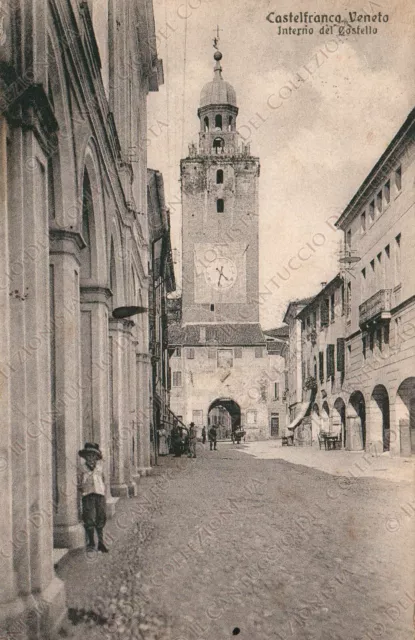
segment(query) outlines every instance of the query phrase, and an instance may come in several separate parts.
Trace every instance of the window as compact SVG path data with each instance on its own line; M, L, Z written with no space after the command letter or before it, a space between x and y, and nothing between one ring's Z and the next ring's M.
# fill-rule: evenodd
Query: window
M253 410L248 410L246 413L246 417L247 425L249 426L253 426L257 424L257 411Z
M176 347L174 351L174 357L181 357L181 349L180 347Z
M373 351L374 347L374 331L370 331L369 336L369 342L370 350Z
M320 308L321 318L321 327L328 326L329 322L329 312L330 302L329 298L327 298L323 300L323 301Z
M279 389L279 384L278 382L274 382L273 385L273 399L275 400L279 400L280 396Z
M187 359L194 359L195 355L194 348L187 348L186 353L186 355Z
M219 213L223 213L224 211L224 200L222 199L217 199L217 212Z
M219 153L223 153L224 145L224 140L221 138L215 138L213 141L213 148L217 154Z
M366 212L364 211L361 215L361 230L362 234L365 233L366 229Z
M348 345L347 350L347 367L350 368L351 360L351 345Z
M209 347L208 350L208 359L215 359L216 357L216 349L214 348Z
M382 348L382 327L378 327L376 330L375 335L376 341L376 345L381 352Z
M324 379L324 354L323 352L319 352L319 378L321 383L323 383Z
M383 340L385 345L388 345L389 343L389 324L385 324L383 330Z
M343 338L338 338L337 341L337 371L339 371L343 373L345 370L345 339Z
M385 183L384 190L384 195L386 204L388 204L390 201L390 180L389 180Z
M215 128L222 130L222 115L218 114L215 117Z
M377 195L376 202L377 200L377 209L379 213L381 213L383 209L383 198L382 189Z
M385 262L384 266L385 282L385 287L388 288L390 287L391 276L390 261L390 245L385 246Z
M204 131L207 132L209 131L209 118L206 116L204 119Z
M383 288L383 268L382 257L382 253L378 253L380 254L377 254L377 281L376 286L377 290L379 290Z
M216 173L216 183L219 184L223 184L223 180L224 174L222 169L218 169Z
M335 295L334 291L331 295L330 300L330 318L331 322L334 322L335 318Z
M242 347L235 347L234 350L234 357L237 358L242 358Z
M192 413L192 420L197 427L202 427L203 425L203 411L201 410L193 410Z
M218 349L217 353L218 361L218 367L225 368L229 368L233 366L233 351L230 349Z
M367 337L366 335L362 335L362 348L363 358L366 359L367 351Z
M311 326L312 328L316 328L316 321L317 317L316 315L316 311L313 311L311 315Z
M352 233L350 228L347 232L346 237L346 244L348 248L351 248L352 240Z
M229 116L228 125L228 131L231 131L232 130L233 118L232 116Z
M342 284L341 291L341 301L342 315L346 314L345 313L346 307L345 293L345 289L344 284Z
M255 358L262 358L263 356L263 351L262 347L255 347Z
M210 311L213 312L214 312L215 309L214 304L211 304L210 307Z
M395 239L395 286L399 285L401 282L401 234L398 234Z
M334 378L335 372L335 348L334 344L328 344L326 347L326 355L327 379Z
M306 324L307 328L309 328L311 323L310 317L308 316L306 320Z
M363 268L361 271L361 301L363 302L366 298L366 268Z
M181 387L182 385L182 372L180 371L173 371L172 378L172 386L175 387Z
M395 171L395 183L397 191L401 191L402 185L402 170L400 165Z
M375 217L375 204L374 200L370 203L369 208L369 214L370 222L373 222Z
M347 285L346 304L346 310L347 318L349 318L351 314L351 303L352 291L352 287L351 282L348 282Z

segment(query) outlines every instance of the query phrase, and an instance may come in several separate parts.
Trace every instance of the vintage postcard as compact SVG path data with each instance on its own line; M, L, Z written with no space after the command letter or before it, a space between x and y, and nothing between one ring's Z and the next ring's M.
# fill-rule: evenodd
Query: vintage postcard
M415 569L415 5L405 0L25 0L0 0L0 297L4 323L0 335L0 482L3 509L0 530L0 640L229 640L410 640L414 637Z

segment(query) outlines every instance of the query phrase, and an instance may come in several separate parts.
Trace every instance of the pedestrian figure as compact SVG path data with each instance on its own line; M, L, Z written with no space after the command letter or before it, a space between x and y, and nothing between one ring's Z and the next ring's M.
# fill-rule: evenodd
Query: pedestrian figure
M210 449L211 451L212 449L216 450L217 446L217 431L215 425L212 425L209 430L208 435L209 435Z
M196 457L196 453L197 435L197 431L195 426L193 422L190 423L189 434L189 448L190 446L189 457L197 458Z
M158 447L159 455L162 456L168 455L169 451L167 440L167 436L168 436L166 429L165 430L163 426L158 432L158 439L159 445Z
M105 553L109 552L103 540L103 530L106 523L105 477L103 470L102 454L97 443L85 443L84 448L78 452L81 459L78 481L78 486L82 496L82 517L86 534L87 542L87 550L91 551L95 549L95 528L98 536L98 551Z
M173 452L175 457L180 457L182 453L182 443L181 434L178 426L176 425L172 428L171 437Z
M205 444L206 442L206 428L207 427L203 426L202 431L202 443Z

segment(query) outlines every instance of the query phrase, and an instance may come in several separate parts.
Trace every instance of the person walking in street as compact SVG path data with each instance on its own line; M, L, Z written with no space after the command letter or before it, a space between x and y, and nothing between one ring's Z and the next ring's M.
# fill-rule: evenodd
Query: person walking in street
M205 444L206 442L206 428L207 427L203 426L202 431L202 443Z
M82 496L82 517L86 534L87 544L87 550L91 551L95 550L95 529L98 537L98 551L105 553L109 552L103 540L103 532L106 522L105 478L103 468L102 454L97 443L87 443L81 451L77 452L81 459L78 480L78 487Z
M163 456L168 455L169 451L167 440L167 436L168 436L167 432L163 424L162 427L158 432L158 451L160 456Z
M190 423L189 434L189 457L191 457L196 458L196 454L197 434L197 430L193 422Z
M182 454L182 445L181 434L178 425L174 425L174 426L171 433L171 439L173 451L175 457L180 457Z
M214 424L210 428L208 433L210 445L210 450L216 450L217 448L217 430Z

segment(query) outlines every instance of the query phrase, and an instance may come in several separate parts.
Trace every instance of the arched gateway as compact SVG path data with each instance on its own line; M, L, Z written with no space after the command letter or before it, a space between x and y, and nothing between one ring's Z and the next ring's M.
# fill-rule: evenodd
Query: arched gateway
M239 404L229 398L218 398L210 404L208 411L208 425L210 426L214 424L218 427L218 439L230 439L232 432L236 430L241 424L241 410Z

